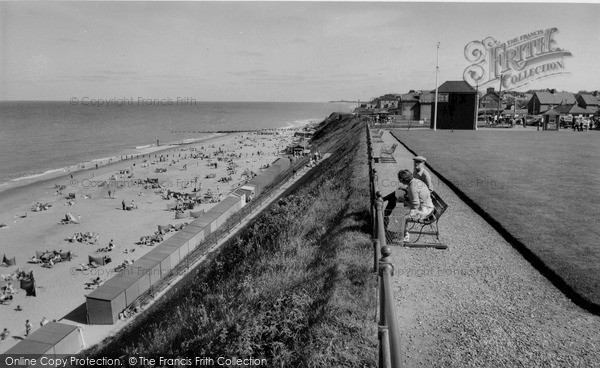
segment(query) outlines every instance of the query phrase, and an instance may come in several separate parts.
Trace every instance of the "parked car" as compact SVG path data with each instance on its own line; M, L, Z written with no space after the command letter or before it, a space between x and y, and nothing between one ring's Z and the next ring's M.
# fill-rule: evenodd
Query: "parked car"
M543 116L541 115L526 115L525 118L526 125L535 125L539 122L543 122Z

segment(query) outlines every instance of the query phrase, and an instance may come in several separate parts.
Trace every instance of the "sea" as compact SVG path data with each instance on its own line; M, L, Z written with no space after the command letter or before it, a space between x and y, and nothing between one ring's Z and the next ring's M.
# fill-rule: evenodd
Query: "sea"
M176 143L184 143L209 137L213 131L233 131L300 127L311 122L319 122L334 112L350 113L356 105L349 103L242 102L191 102L187 104L155 104L95 106L58 101L0 101L0 192L5 187L42 180L49 175L67 171L71 168L89 165L95 161L127 154L134 154L137 150L157 145L157 139L161 146Z

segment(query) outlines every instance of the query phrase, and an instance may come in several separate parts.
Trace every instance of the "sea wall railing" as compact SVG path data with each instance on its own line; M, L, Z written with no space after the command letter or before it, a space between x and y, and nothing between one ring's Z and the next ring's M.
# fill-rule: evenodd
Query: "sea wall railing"
M367 128L367 147L368 145L370 183L371 213L373 221L373 246L374 250L373 271L377 272L378 278L379 308L379 329L378 333L379 345L379 368L402 368L402 359L394 295L391 279L394 273L394 267L390 260L391 251L387 244L385 232L383 209L383 200L377 191L378 177L373 165L374 159L370 130L368 124L365 124Z

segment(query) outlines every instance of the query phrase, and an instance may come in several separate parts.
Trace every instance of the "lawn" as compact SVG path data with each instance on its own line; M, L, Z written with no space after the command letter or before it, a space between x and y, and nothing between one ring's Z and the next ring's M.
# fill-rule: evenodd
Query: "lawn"
M396 130L392 133L414 153L426 156L432 169L448 180L494 221L503 234L541 271L557 286L581 306L596 313L600 312L600 214L600 132L573 132L569 131L553 132L528 131L518 127L510 130L451 131L414 131Z

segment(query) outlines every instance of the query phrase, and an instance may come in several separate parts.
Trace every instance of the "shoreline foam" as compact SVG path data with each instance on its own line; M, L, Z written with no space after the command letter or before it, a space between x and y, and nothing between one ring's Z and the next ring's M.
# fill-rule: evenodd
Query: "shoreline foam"
M116 155L92 159L73 164L67 165L60 168L54 168L38 173L34 173L28 174L14 178L0 184L0 194L5 190L27 185L63 176L68 176L83 171L94 169L96 164L103 167L118 162L129 160L129 158L120 159L125 156L141 156L154 153L158 153L178 146L198 143L225 135L215 133L204 137L192 138L175 142L165 142L164 145L158 146L151 144L134 148L129 148L119 151Z

